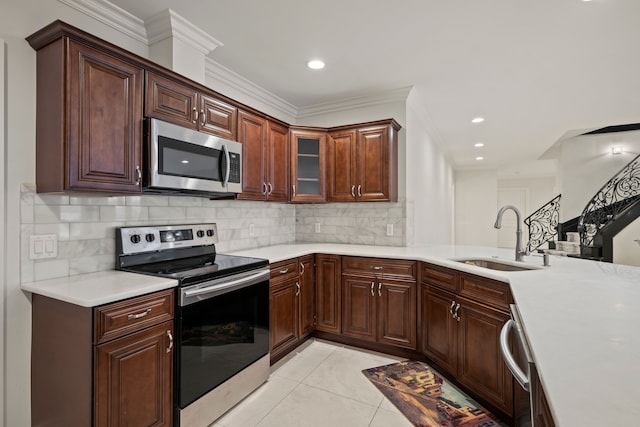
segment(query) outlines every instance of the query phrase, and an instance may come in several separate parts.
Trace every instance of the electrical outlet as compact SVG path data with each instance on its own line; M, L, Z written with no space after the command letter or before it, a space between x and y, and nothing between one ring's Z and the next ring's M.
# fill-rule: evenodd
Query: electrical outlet
M48 235L34 235L30 236L30 250L29 255L30 259L38 259L53 258L57 257L57 234L50 234Z
M386 236L393 236L394 230L394 224L390 223L392 224L387 224L386 229Z
M249 234L251 237L255 236L255 227L253 223L252 223L250 224L249 225Z
M318 222L316 222L315 225L315 233L320 233L321 231L321 224Z

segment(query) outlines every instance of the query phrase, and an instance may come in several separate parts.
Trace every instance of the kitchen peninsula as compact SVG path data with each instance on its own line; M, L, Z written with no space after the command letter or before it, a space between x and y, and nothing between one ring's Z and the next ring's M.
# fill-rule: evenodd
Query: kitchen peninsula
M528 271L503 272L467 265L453 260L468 257L497 258L501 260L513 260L513 250L484 247L457 246L391 247L326 244L297 244L275 246L237 252L233 254L268 258L272 263L314 253L424 261L452 269L509 283L514 301L518 307L543 387L557 426L569 426L636 425L640 410L635 403L640 396L637 385L640 381L640 341L636 328L640 321L640 268L561 257L552 257L550 267ZM541 256L525 256L525 264L542 267L543 261Z

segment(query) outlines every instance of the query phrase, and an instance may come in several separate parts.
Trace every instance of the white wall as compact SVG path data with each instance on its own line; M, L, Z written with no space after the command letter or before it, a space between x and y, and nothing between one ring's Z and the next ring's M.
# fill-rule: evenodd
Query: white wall
M498 179L496 170L479 170L475 171L456 171L455 176L455 245L476 245L497 247L497 231L493 226L498 211L497 200Z
M640 266L640 218L638 218L615 236L613 240L613 262L617 264L622 264L636 266Z
M590 200L608 180L640 153L640 131L611 134L580 136L566 140L562 142L560 159L558 166L560 189L562 194L561 209L561 222L566 221L580 215L587 204ZM614 144L624 147L624 153L617 155L611 155L611 148Z
M414 88L408 96L406 108L406 120L407 124L406 137L406 178L407 211L408 221L407 246L418 246L428 244L453 244L454 196L453 170L440 149L431 138L426 120L426 112L419 103L419 99Z
M5 152L6 148L5 129L5 106L6 102L5 93L5 44L4 40L0 39L0 332L1 336L0 343L0 376L0 407L0 413L5 415L4 406L5 399L4 390L5 381L4 376L4 351L5 325L4 316L5 312L4 308L6 284L6 224L5 219L6 199L5 176ZM4 415L0 416L0 422L4 423Z

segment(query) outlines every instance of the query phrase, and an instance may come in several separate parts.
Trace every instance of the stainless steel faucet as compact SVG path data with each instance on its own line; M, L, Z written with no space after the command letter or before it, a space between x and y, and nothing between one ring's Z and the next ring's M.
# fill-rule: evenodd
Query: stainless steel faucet
M494 226L496 229L500 229L503 215L506 210L513 210L516 216L517 225L516 236L515 261L523 261L523 255L529 255L529 251L524 249L523 248L522 239L521 216L519 210L515 206L511 205L505 205L499 210Z

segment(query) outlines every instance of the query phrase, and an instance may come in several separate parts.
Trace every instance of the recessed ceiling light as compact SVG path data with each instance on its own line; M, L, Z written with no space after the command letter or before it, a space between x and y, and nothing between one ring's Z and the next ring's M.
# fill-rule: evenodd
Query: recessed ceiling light
M484 143L478 142L479 143L475 143L474 146L474 147L479 148L484 147Z
M478 161L484 160L484 157L480 156L479 156L474 159Z
M188 160L182 160L181 163L186 164L190 163L189 162Z
M614 154L622 154L623 152L623 148L620 146L613 146L611 149L611 153Z
M472 119L472 123L480 123L484 121L484 118L482 117L477 117Z
M325 67L325 63L321 60L309 60L307 64L308 67L315 70L321 69Z

